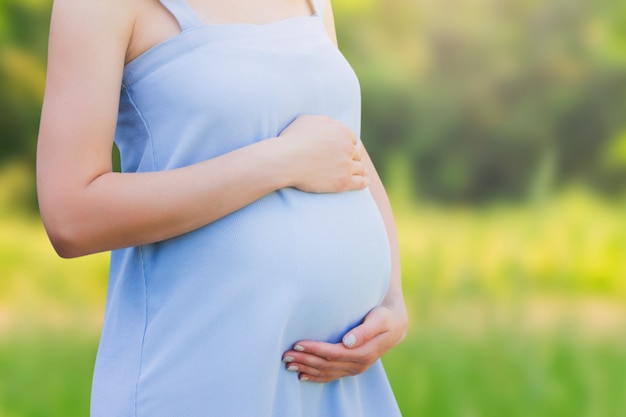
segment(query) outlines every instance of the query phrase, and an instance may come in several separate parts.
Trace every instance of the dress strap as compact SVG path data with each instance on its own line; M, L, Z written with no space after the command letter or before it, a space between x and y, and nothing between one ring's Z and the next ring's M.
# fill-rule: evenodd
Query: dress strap
M324 11L326 3L327 0L310 0L312 4L315 11L315 15L323 17L324 15Z
M161 4L175 17L179 24L182 31L195 27L204 26L203 22L193 9L189 6L185 0L160 0Z

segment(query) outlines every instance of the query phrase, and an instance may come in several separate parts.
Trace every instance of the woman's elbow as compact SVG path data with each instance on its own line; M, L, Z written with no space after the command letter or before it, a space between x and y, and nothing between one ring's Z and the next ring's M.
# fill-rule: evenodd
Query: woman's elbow
M77 214L68 206L64 207L57 202L50 204L40 198L40 213L43 224L49 239L54 249L59 256L63 258L73 258L89 254L90 252L87 247L87 240L85 236L85 228L81 226Z
M74 258L90 254L85 248L81 238L72 225L63 225L62 222L48 221L44 220L43 223L49 239L54 249L59 256L63 258Z

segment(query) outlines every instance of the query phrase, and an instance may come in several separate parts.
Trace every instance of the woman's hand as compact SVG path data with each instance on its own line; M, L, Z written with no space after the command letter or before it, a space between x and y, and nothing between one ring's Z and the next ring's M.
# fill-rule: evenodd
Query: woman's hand
M361 324L350 331L343 337L342 343L335 344L311 341L300 341L295 344L293 349L283 353L283 360L288 370L299 373L299 380L306 381L325 383L347 376L354 376L365 371L385 353L404 339L407 326L407 318L405 309L403 305L394 308L382 306L375 308L368 313Z
M293 156L290 162L291 179L290 185L302 191L319 193L334 192L340 192L365 188L368 184L365 168L361 153L361 148L354 133L342 123L326 116L302 115L297 118L280 133L279 140L284 140L283 146L289 146Z

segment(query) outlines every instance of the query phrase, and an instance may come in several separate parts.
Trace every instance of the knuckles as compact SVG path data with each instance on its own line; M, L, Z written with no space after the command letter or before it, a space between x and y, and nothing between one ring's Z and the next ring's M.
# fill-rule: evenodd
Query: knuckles
M347 370L347 375L350 376L355 376L360 374L366 370L366 368L360 367L352 367Z
M352 180L351 176L349 177L343 177L337 180L337 187L338 191L347 191L349 190L351 186Z

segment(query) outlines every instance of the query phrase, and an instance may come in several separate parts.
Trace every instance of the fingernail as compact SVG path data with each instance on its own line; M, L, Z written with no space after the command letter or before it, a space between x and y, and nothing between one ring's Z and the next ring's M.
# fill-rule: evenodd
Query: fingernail
M352 347L356 342L356 340L354 336L352 335L347 335L342 339L344 346L346 346L348 348Z
M294 358L290 356L286 356L283 360L283 362L288 363L293 362L295 359Z
M305 376L304 376L300 378L300 381L307 382L305 381L309 381L309 378Z
M295 350L299 352L302 352L306 349L300 345L295 345L294 347L294 351Z
M292 365L287 368L288 371L294 372L298 371L298 367Z

